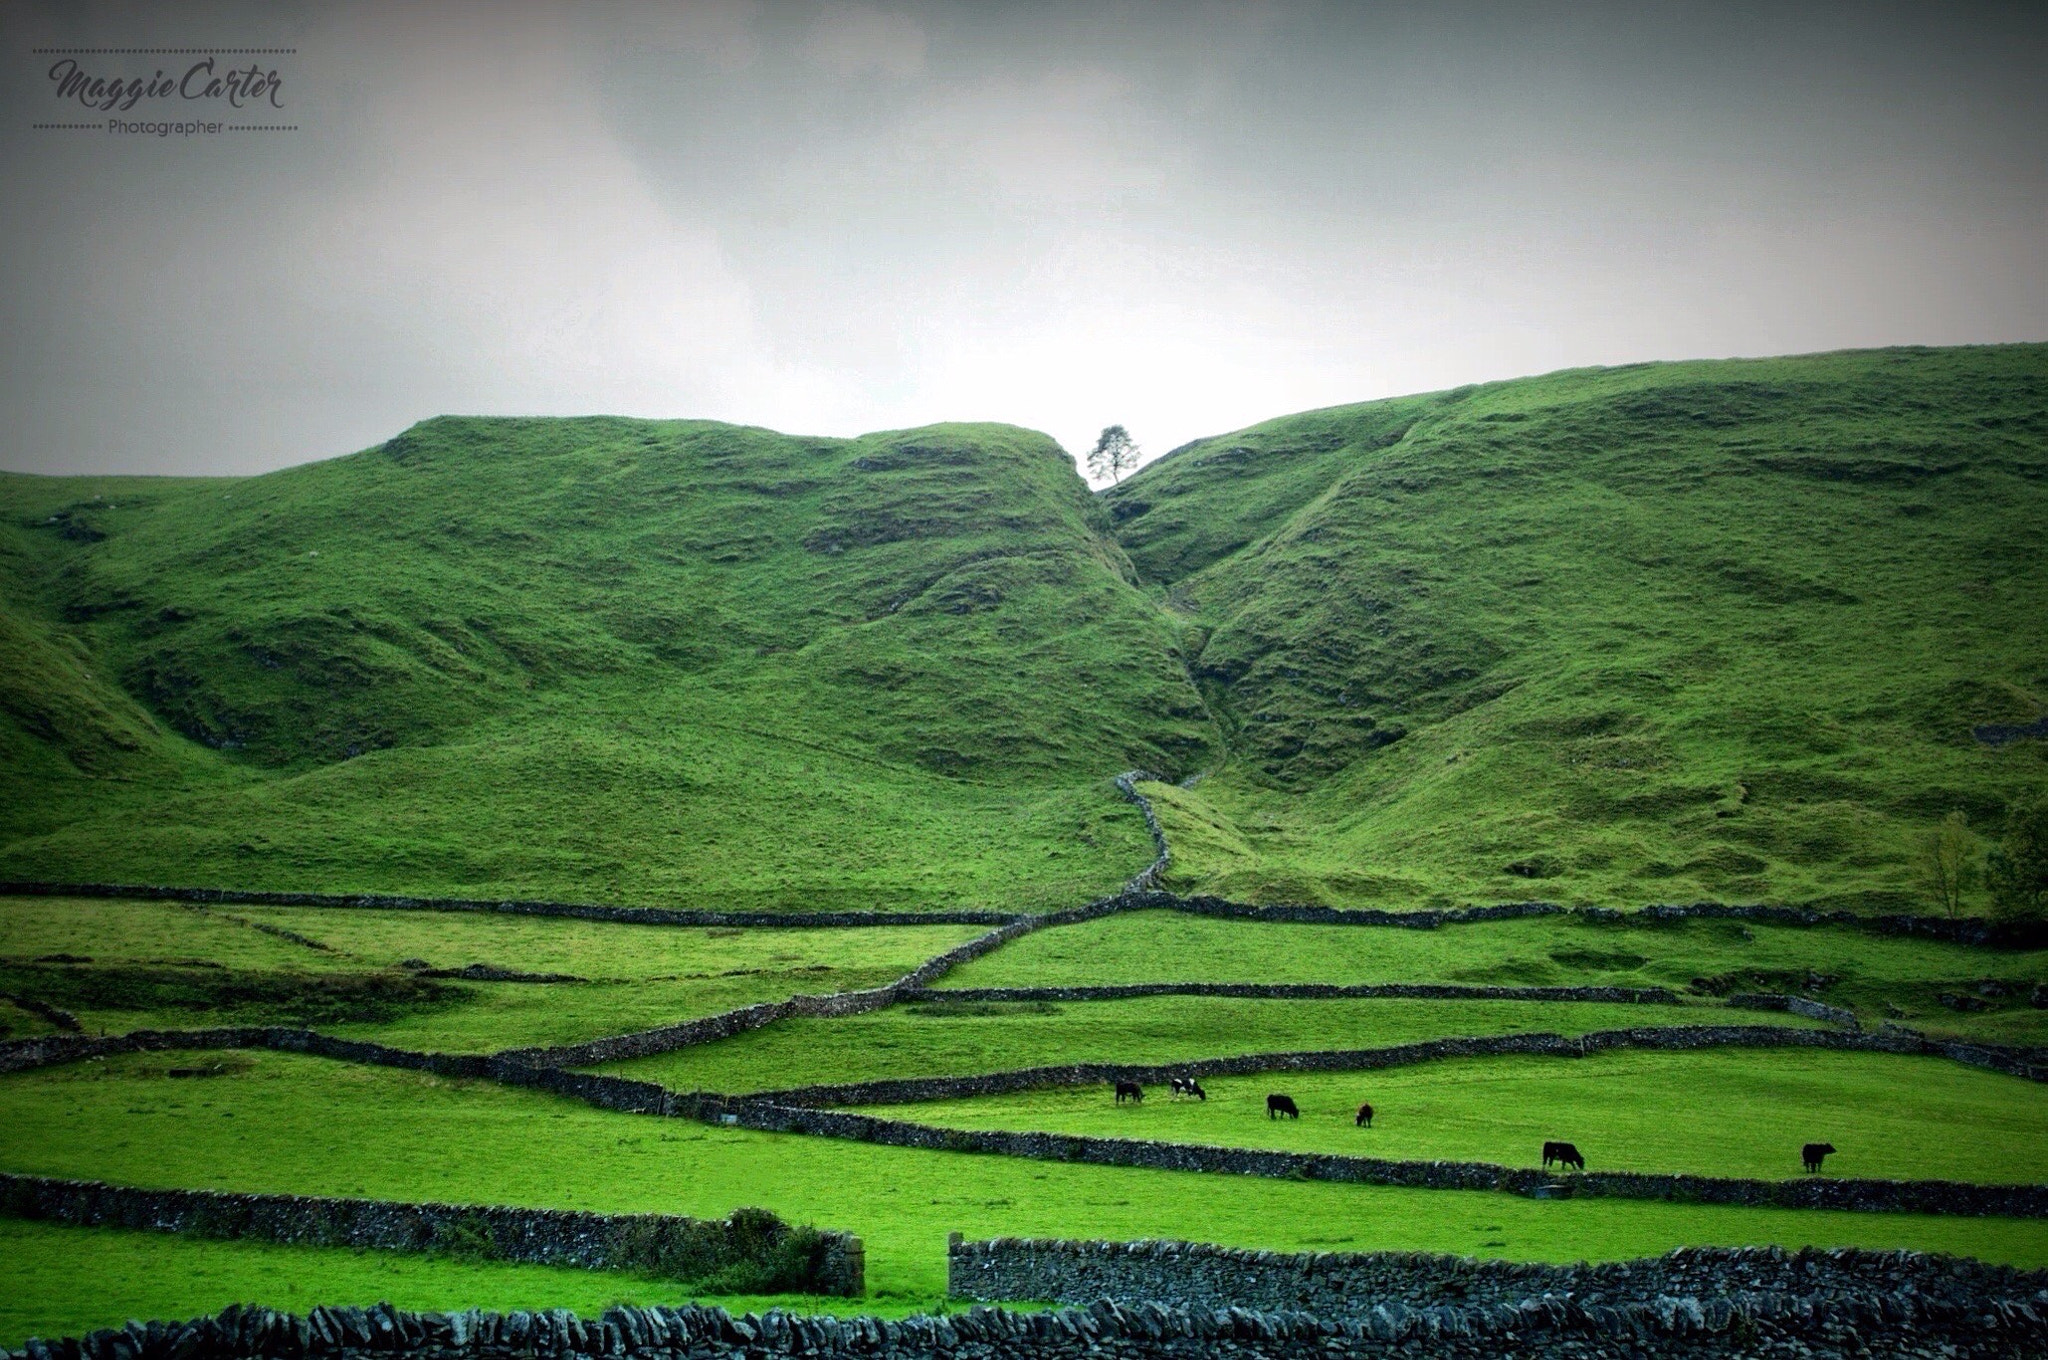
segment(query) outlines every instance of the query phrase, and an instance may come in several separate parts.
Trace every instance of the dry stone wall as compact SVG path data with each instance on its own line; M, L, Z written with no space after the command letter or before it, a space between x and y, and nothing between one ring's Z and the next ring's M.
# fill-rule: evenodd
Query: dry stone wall
M782 1360L787 1357L929 1360L1309 1360L1426 1355L1436 1360L1638 1360L1647 1353L1679 1360L1835 1360L1852 1356L1923 1360L2002 1360L2039 1351L2048 1339L2048 1294L1957 1300L1949 1294L1872 1288L1806 1295L1758 1290L1703 1299L1687 1296L1611 1305L1558 1297L1414 1308L1393 1300L1354 1318L1326 1319L1302 1312L1262 1312L1239 1307L1193 1310L1101 1300L1084 1309L1026 1313L980 1307L961 1313L894 1320L784 1314L733 1316L720 1309L616 1306L590 1321L565 1311L416 1313L391 1308L316 1308L304 1316L236 1306L214 1317L179 1323L138 1323L77 1338L29 1342L7 1360L322 1360L385 1355L491 1360L531 1357L660 1357L664 1360Z
M1606 1197L1741 1206L2027 1218L2048 1218L2048 1185L1999 1186L1935 1180L1903 1181L1818 1177L1773 1181L1686 1175L1588 1171L1558 1178L1547 1171L1474 1162L1410 1161L1048 1133L950 1129L835 1110L776 1104L767 1100L730 1098L723 1105L725 1116L741 1126L765 1131L819 1135L893 1146L1151 1169L1385 1185L1405 1188L1502 1191L1536 1197Z
M995 1302L1022 1299L1079 1304L1107 1298L1121 1303L1152 1302L1185 1309L1245 1308L1308 1311L1326 1318L1352 1318L1390 1300L1409 1306L1513 1302L1532 1297L1566 1296L1588 1305L1623 1305L1667 1297L1707 1298L1759 1292L1801 1295L1838 1291L1905 1292L1966 1304L1972 1300L2027 1297L2048 1289L2048 1273L1908 1251L1684 1248L1664 1256L1598 1264L1528 1263L1420 1253L1273 1252L1171 1241L1104 1242L1005 1238L963 1243L956 1235L948 1247L948 1292L951 1297Z
M1571 1058L1618 1049L1688 1050L1718 1047L1809 1047L1939 1056L2033 1080L2048 1081L2048 1070L2036 1052L1940 1041L1901 1032L1852 1033L1766 1025L1691 1026L1671 1025L1596 1031L1573 1037L1542 1033L1436 1039L1370 1049L1262 1052L1148 1065L1089 1063L1043 1066L972 1075L813 1085L759 1093L759 1098L781 1103L814 1106L876 1105L970 1098L1048 1087L1129 1081L1157 1085L1177 1076L1209 1077L1297 1071L1370 1071L1449 1059L1517 1055Z
M1071 1002L1110 1001L1162 996L1192 996L1284 1000L1386 998L1558 1002L1601 1002L1631 1004L1682 1004L1683 998L1666 988L1506 986L1437 984L1285 984L1164 982L1091 986L1072 986L916 989L904 990L897 999L907 1003L964 1002Z
M864 1254L860 1239L844 1233L791 1229L766 1211L744 1210L727 1220L710 1221L663 1215L610 1215L576 1211L185 1190L158 1190L0 1173L0 1214L15 1218L229 1239L395 1251L463 1250L510 1261L699 1278L741 1266L772 1273L779 1286L799 1292L857 1296L864 1292Z

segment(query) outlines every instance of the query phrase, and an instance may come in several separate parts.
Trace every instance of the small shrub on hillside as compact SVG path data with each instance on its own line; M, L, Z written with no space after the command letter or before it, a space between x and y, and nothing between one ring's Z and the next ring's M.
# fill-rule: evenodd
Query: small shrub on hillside
M2048 796L2039 796L2014 805L2008 813L2004 835L1999 845L1988 853L1984 875L1990 891L1993 915L2007 921L2038 921L2048 916Z

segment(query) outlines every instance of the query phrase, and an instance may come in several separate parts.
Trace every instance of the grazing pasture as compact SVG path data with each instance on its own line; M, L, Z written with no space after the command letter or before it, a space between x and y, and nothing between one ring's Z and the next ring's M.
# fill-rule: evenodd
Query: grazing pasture
M1839 1149L1827 1169L1838 1176L2029 1183L2048 1179L2048 1086L1932 1058L1836 1051L1724 1049L1680 1052L1610 1051L1582 1058L1500 1057L1449 1060L1378 1071L1268 1074L1212 1078L1203 1105L1169 1102L1118 1108L1104 1086L1050 1088L998 1096L869 1107L867 1113L956 1128L1032 1130L1416 1160L1480 1161L1534 1167L1547 1140L1575 1142L1591 1170L1683 1173L1778 1180L1801 1175L1801 1148L1807 1142L1830 1141ZM1268 1119L1266 1095L1283 1088L1301 1109L1300 1121ZM1369 1097L1376 1115L1370 1131L1354 1124L1359 1101Z
M75 1015L88 1032L188 1028L224 1024L316 1024L328 1032L414 1048L464 1053L567 1042L656 1026L802 993L829 993L881 986L986 929L973 926L739 929L666 926L431 911L196 906L92 899L0 898L0 990L49 1002ZM574 979L550 982L471 981L423 975L472 966ZM24 1017L15 1032L39 1032Z
M1500 1002L1369 999L1288 1001L1178 996L1067 1003L918 1003L840 1019L786 1021L720 1041L604 1066L599 1070L676 1089L740 1092L896 1077L975 1074L1024 1067L1084 1062L1152 1065L1246 1053L1378 1047L1440 1037L1527 1032L1580 1033L1637 1026L1764 1023L1812 1027L1814 1022L1782 1013L1739 1011L1722 1007L1563 1002Z
M1294 983L1442 983L1472 985L1662 987L1699 994L1764 991L1806 994L1881 1019L1891 1015L1930 1031L2011 1043L2048 1043L2048 1012L2028 1004L2033 985L2048 981L2048 951L1992 951L1917 937L1887 936L1836 926L1805 927L1735 920L1601 922L1573 914L1446 925L1433 930L1232 920L1168 911L1121 914L1028 935L949 974L935 985L942 988L1082 986L1151 982ZM1957 1012L1939 1002L1941 992L1974 994L1986 978L2003 983L1981 1012Z
M0 1077L0 1164L15 1171L139 1184L721 1216L744 1204L766 1207L790 1220L847 1229L865 1238L871 1296L934 1303L943 1290L945 1234L1195 1239L1259 1247L1427 1250L1522 1259L1615 1259L1662 1252L1683 1243L1905 1246L2048 1266L2048 1236L2035 1221L1713 1207L1642 1201L1531 1201L1514 1196L1160 1172L893 1148L613 1113L537 1092L263 1052L206 1081L164 1081L160 1054ZM0 1295L11 1291L24 1263L0 1264ZM1205 1108L1148 1100L1143 1113ZM1304 1105L1311 1086L1289 1077Z

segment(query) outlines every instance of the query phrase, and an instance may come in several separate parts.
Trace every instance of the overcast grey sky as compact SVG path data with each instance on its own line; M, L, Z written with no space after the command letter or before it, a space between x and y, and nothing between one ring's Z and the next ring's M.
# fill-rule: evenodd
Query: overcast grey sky
M5 193L0 195L0 467L27 471L248 472L353 451L439 412L693 416L844 435L946 419L1006 420L1046 430L1078 453L1105 423L1124 422L1148 452L1294 410L1580 365L1864 346L2048 339L2048 13L2042 4L825 4L2 4ZM282 74L283 131L166 138L30 126L110 117L56 97L49 47L179 47L295 47L255 61ZM77 56L95 74L180 77L194 56ZM140 121L204 117L217 103L163 99L111 117Z

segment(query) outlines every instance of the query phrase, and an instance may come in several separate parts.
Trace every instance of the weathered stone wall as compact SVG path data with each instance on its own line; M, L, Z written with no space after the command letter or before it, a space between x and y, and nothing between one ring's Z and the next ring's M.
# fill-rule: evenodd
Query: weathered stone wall
M1735 1008L1786 1012L1838 1025L1851 1030L1860 1029L1860 1022L1853 1012L1808 998L1781 994L1757 993L1742 993L1728 996L1724 1004Z
M1155 848L1155 857L1149 865L1125 883L1122 896L1158 890L1160 878L1171 863L1171 851L1162 827L1150 800L1137 790L1137 782L1162 782L1163 777L1144 770L1132 770L1118 776L1114 782L1121 795L1139 808Z
M1298 1071L1369 1071L1458 1058L1525 1055L1572 1058L1617 1049L1685 1050L1718 1047L1808 1047L1938 1056L2033 1080L2048 1081L2048 1071L2038 1052L1940 1041L1900 1032L1855 1033L1766 1025L1691 1026L1669 1025L1598 1031L1571 1037L1546 1032L1436 1039L1370 1049L1261 1052L1149 1065L1086 1063L1043 1066L964 1076L888 1079L854 1083L822 1084L758 1093L758 1098L786 1104L829 1106L892 1104L968 1098L1055 1086L1133 1081L1156 1085L1176 1076L1221 1076Z
M1529 1195L1625 1198L1743 1206L2026 1218L2048 1218L2048 1185L1999 1186L1935 1180L1903 1181L1817 1177L1772 1181L1690 1175L1587 1171L1558 1177L1547 1171L1473 1162L1405 1161L1333 1154L1303 1153L1049 1133L950 1129L835 1110L777 1104L768 1100L729 1098L722 1108L736 1124L757 1130L827 1136L886 1145L1150 1169L1386 1185L1407 1188L1501 1191Z
M1756 1291L1804 1295L1827 1291L1905 1291L1957 1301L2025 1297L2048 1289L2048 1273L1907 1251L1684 1248L1664 1256L1598 1264L1527 1263L1421 1253L1272 1252L1171 1241L1118 1242L1014 1239L962 1242L957 1237L948 1245L949 1296L995 1302L1025 1299L1064 1303L1151 1302L1184 1309L1244 1308L1307 1311L1326 1318L1352 1318L1390 1300L1409 1306L1511 1302L1538 1296L1568 1296L1588 1306L1642 1303L1662 1296L1706 1298Z
M753 1209L718 1222L663 1215L610 1215L576 1211L188 1190L158 1190L0 1173L0 1215L26 1219L241 1240L399 1251L466 1250L509 1261L671 1275L694 1264L704 1278L732 1266L775 1267L779 1283L800 1292L857 1296L864 1292L864 1256L860 1240L845 1233L807 1230L799 1237L772 1215Z
M907 989L898 995L901 1002L1070 1002L1111 1001L1170 995L1283 1000L1387 998L1556 1002L1600 1002L1630 1004L1682 1004L1682 997L1668 989L1603 986L1496 986L1445 984L1285 984L1161 982L1086 986ZM1781 1005L1767 1009L1790 1009Z
M1802 926L1840 926L1886 935L1911 935L1997 949L2048 949L2048 923L1893 914L1876 916L1768 905L1660 904L1637 909L1576 908L1540 901L1457 908L1401 911L1294 904L1254 905L1206 895L1183 897L1157 889L1157 875L1171 859L1150 804L1132 789L1125 791L1143 809L1161 855L1115 894L1077 908L1033 918L1038 926L1066 924L1125 911L1166 910L1244 920L1425 929L1536 916L1577 915L1587 920L1618 923L1724 919ZM924 912L737 912L631 907L536 900L459 899L369 894L323 894L146 885L82 884L0 881L0 896L65 896L235 904L523 914L654 925L787 928L968 924L999 925L1021 920L1015 913L980 910L939 910Z
M870 912L866 911L812 912L739 912L633 907L541 900L462 899L376 894L336 894L144 885L0 881L0 896L50 896L171 901L192 903L491 913L564 917L622 923L702 927L810 928L950 924L1000 924L1016 919L1016 913L995 911Z
M381 1355L462 1358L606 1356L771 1360L797 1356L911 1360L951 1355L966 1360L1295 1360L1427 1355L1445 1360L1638 1360L1647 1353L1682 1360L1872 1357L2002 1360L2038 1352L2047 1336L2048 1294L1985 1298L1880 1287L1809 1295L1758 1290L1709 1298L1673 1297L1611 1305L1557 1297L1413 1308L1392 1301L1356 1318L1324 1319L1303 1312L1185 1309L1102 1300L1084 1309L1022 1313L990 1308L894 1320L767 1313L736 1318L719 1309L615 1306L590 1322L562 1310L528 1313L410 1313L381 1304L371 1308L317 1308L302 1317L242 1306L186 1323L143 1323L54 1342L31 1341L8 1360L270 1360Z
M968 1132L818 1108L822 1105L936 1099L1053 1085L1132 1079L1158 1081L1182 1073L1374 1069L1450 1057L1524 1053L1576 1056L1608 1049L1794 1045L1909 1053L1952 1047L1898 1035L1756 1027L1658 1027L1598 1032L1574 1039L1553 1035L1507 1035L1325 1053L1255 1054L1156 1068L1083 1064L968 1077L876 1082L748 1096L672 1092L656 1084L487 1056L426 1053L289 1029L138 1032L107 1039L49 1035L0 1045L0 1071L118 1053L261 1048L531 1087L624 1113L724 1121L760 1130L804 1133L900 1146L1164 1169L1335 1180L1417 1187L1577 1194L1751 1205L2048 1218L2048 1186L1989 1186L1941 1181L1885 1181L1812 1177L1782 1182L1592 1171L1557 1182L1546 1172L1481 1163L1413 1162L1022 1132Z

